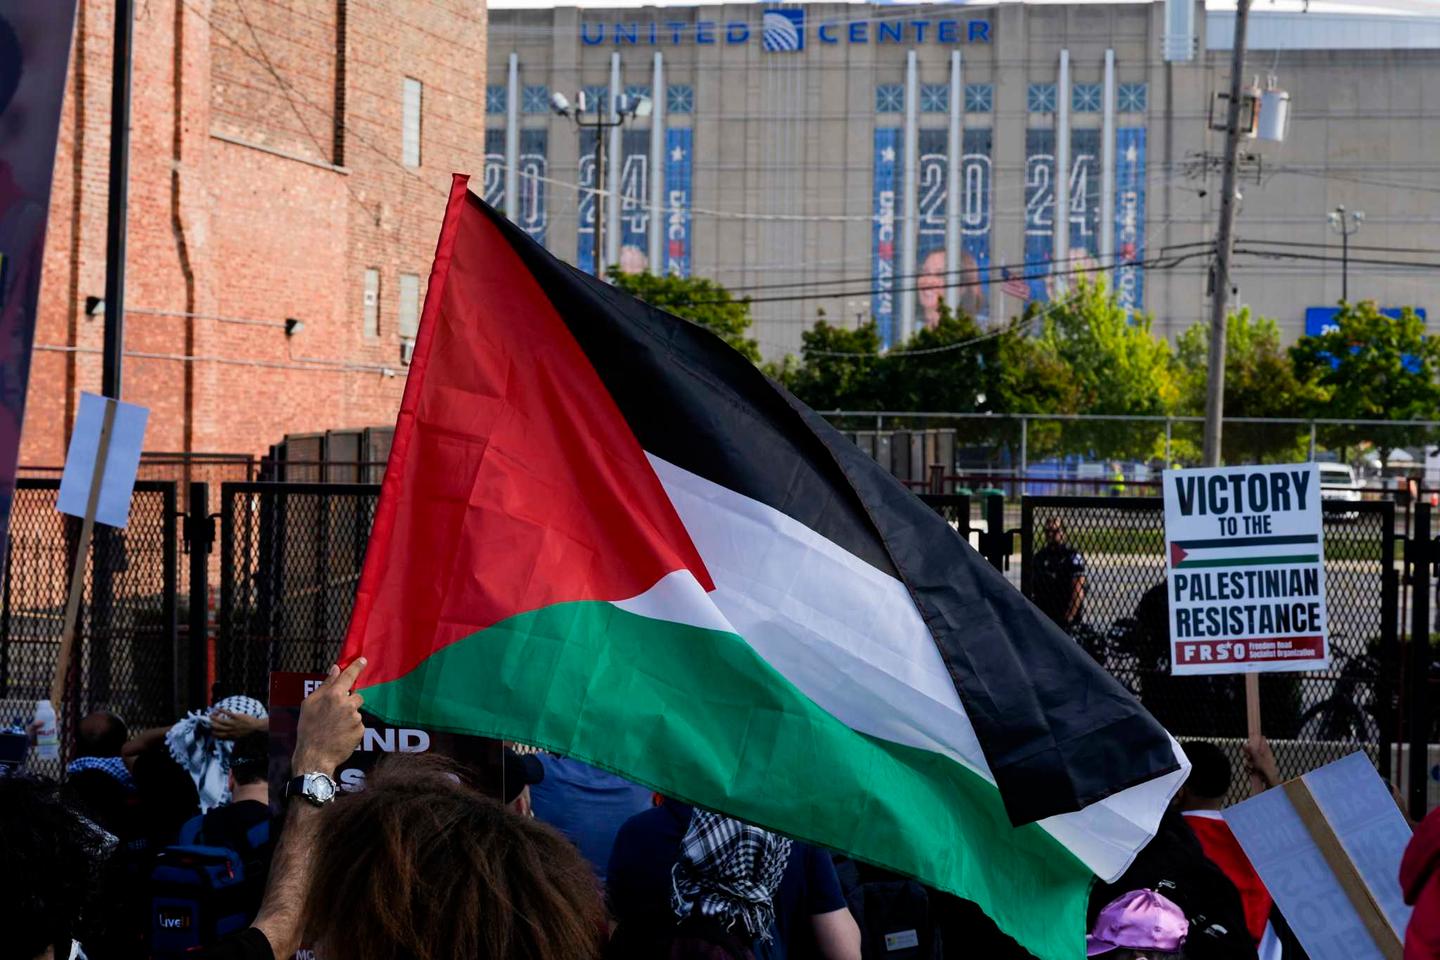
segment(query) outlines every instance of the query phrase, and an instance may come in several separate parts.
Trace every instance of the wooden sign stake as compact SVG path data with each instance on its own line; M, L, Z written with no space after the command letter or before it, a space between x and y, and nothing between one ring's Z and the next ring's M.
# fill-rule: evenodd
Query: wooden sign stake
M86 564L91 542L118 404L113 398L105 398L105 407L85 513L83 519L75 562L70 583L64 622L54 675L52 680L50 698L57 711L62 710L67 674L72 657L80 604L83 594Z

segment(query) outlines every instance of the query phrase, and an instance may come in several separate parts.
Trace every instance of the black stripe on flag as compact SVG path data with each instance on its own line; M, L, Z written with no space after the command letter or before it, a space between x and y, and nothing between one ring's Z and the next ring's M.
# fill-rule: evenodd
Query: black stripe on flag
M939 649L973 726L1012 820L1019 824L1074 810L1179 768L1167 734L1139 703L987 563L938 516L860 449L709 331L649 306L557 260L502 216L486 208L536 278L601 378L645 451L782 512L906 584Z

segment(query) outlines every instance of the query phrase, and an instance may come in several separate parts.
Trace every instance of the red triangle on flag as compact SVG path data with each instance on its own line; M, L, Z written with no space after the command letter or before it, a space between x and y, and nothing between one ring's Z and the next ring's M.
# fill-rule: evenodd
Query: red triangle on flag
M1176 543L1170 544L1170 566L1173 568L1177 566L1188 556L1188 552Z

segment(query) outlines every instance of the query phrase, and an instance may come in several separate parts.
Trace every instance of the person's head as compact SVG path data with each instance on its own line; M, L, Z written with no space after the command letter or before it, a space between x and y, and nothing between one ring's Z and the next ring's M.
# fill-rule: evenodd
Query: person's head
M457 781L443 761L419 755L393 755L382 760L367 779L366 790L342 796L322 812L303 927L320 957L377 960L402 956L424 960L455 957L483 957L495 960L584 960L597 956L604 915L596 879L576 848L552 828L516 813Z
M235 800L258 799L268 791L269 738L267 732L258 731L236 738L229 760L230 793Z
M1180 957L1190 927L1181 908L1171 900L1151 890L1142 889L1128 892L1115 899L1101 911L1087 940L1087 957L1102 957L1108 960L1169 960Z
M765 935L774 918L773 896L782 878L793 845L789 839L756 826L705 809L695 808L682 841L679 858L672 871L673 884L672 909L678 920L693 916L716 917L726 928L737 929L742 926L752 937Z
M77 728L76 754L81 757L118 757L128 737L128 730L124 721L118 716L107 711L94 711L83 717Z
M69 957L71 941L83 936L86 915L96 896L101 866L110 846L110 838L79 814L62 796L56 784L24 776L0 777L0 902L6 907L5 954L16 958Z
M535 755L528 753L523 754L507 746L503 750L500 801L519 816L532 816L530 786L542 782L545 775L544 767Z
M1192 740L1181 744L1191 764L1191 772L1176 797L1181 810L1220 810L1230 788L1232 780L1232 768L1229 760L1221 749L1210 741Z
M648 256L645 251L634 245L624 245L621 250L618 266L621 272L627 274L643 274L649 269Z
M938 323L940 314L940 303L944 295L947 281L946 270L946 251L942 248L934 250L927 254L921 263L916 284L919 302L922 309L926 325L933 327Z
M1063 523L1058 517L1049 517L1044 522L1043 528L1046 544L1057 545L1065 542L1065 531Z

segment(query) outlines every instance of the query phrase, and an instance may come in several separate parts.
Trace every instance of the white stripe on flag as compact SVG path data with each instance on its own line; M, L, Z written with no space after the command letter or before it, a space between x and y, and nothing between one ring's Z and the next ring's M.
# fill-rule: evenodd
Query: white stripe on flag
M644 596L620 604L637 612L665 609L664 617L702 627L727 622L770 664L825 710L858 732L950 757L994 783L975 733L933 639L903 583L867 563L787 515L647 453L649 459L716 584L714 593L694 595L673 574L661 580L654 591L690 593L690 598ZM1159 819L1189 770L1177 743L1181 771L1120 792L1086 809L1046 819L1039 824L1103 879L1117 879L1158 827ZM687 617L678 611L689 603L713 603L716 612L698 611Z

